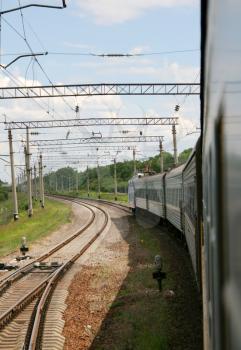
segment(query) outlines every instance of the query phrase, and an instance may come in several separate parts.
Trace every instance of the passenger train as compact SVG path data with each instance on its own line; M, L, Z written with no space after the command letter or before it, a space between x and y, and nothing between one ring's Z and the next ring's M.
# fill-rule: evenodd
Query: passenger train
M180 166L168 172L156 175L148 176L137 175L130 180L128 188L129 204L133 210L140 209L146 210L158 217L171 223L176 229L180 231L185 238L188 246L193 267L197 280L198 285L201 287L202 282L201 271L201 243L202 239L201 234L201 225L202 221L201 214L201 200L202 188L201 173L199 167L201 154L200 150L201 144L200 139L186 164Z
M134 177L129 183L129 201L133 208L141 208L167 220L175 226L186 239L193 267L203 295L204 341L204 350L241 350L241 344L241 19L241 2L236 0L201 0L201 123L202 129L201 136L187 163L163 174L146 177Z

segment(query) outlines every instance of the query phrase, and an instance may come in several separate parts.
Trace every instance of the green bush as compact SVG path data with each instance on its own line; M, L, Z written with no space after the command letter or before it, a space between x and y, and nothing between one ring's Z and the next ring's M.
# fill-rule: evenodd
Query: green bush
M0 201L4 201L8 199L8 192L2 189L0 189Z

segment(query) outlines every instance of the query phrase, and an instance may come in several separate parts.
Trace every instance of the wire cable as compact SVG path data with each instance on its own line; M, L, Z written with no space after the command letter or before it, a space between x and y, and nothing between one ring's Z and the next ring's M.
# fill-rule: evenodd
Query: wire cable
M41 46L43 50L44 51L48 51L48 55L52 55L73 56L83 56L104 57L111 58L138 57L145 56L164 55L175 54L179 53L183 53L200 52L200 49L175 50L169 51L152 52L148 53L139 53L134 54L130 53L105 53L107 54L102 53L84 52L86 53L76 52L60 52L50 51L45 48L41 42ZM5 53L1 55L3 56L11 56L22 55L25 53L19 53L15 52L17 53ZM32 30L34 29L30 29L33 31L34 35L38 35ZM40 44L40 39L38 39L38 40Z
M4 22L23 40L24 40L31 53L34 55L34 52L33 51L26 37L21 34L15 27L4 18L3 17ZM53 83L45 71L43 67L40 63L38 59L34 56L34 59L38 65L40 69L49 83L49 84L54 85ZM68 103L64 97L61 97L61 98L64 102L71 110L71 111L75 111L75 109ZM56 92L59 93L58 88L55 87Z

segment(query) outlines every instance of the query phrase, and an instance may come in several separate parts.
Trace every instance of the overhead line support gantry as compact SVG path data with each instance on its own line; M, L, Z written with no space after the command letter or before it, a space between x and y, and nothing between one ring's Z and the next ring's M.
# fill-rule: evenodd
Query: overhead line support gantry
M131 137L101 137L96 138L94 137L90 138L86 138L64 139L56 139L36 140L32 140L30 143L31 146L55 145L82 144L86 144L113 143L136 143L141 142L139 143L146 142L158 142L161 140L163 140L163 136L135 136Z
M160 95L200 95L200 83L128 83L118 84L112 83L108 84L102 83L104 84L76 84L33 86L11 87L4 87L0 88L0 99L21 99L38 98L61 97L93 96L102 95Z
M17 121L5 122L5 129L22 129L29 128L34 129L43 128L68 127L91 126L116 125L136 125L142 126L155 125L159 126L174 125L178 125L178 118L176 117L163 118L159 117L145 117L141 118L133 117L124 118L120 117L116 118L100 118L95 118L74 119L58 120L52 120L22 121Z

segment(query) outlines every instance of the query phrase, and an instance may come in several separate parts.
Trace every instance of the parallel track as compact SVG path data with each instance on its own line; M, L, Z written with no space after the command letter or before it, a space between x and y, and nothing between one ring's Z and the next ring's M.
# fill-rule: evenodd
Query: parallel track
M19 279L26 275L33 267L35 262L42 262L46 259L48 258L67 244L73 240L85 231L93 222L95 218L95 214L93 210L83 203L76 203L82 205L89 209L91 212L91 217L89 221L83 227L68 238L59 243L54 247L51 249L46 253L28 263L14 272L7 276L2 278L0 282L0 295L1 295L15 282ZM1 326L1 320L0 322L0 328Z
M131 212L131 208L126 205L125 205L118 203L107 201L108 200L97 199L87 198L89 197L83 198L74 197L63 195L50 195L50 197L53 197L62 199L66 199L66 200L70 199L78 201L80 203L92 202L109 205L110 206L115 207L124 211L128 213L129 215Z
M0 304L0 349L40 349L41 345L42 333L45 313L52 294L58 282L66 272L73 264L94 242L100 235L106 227L108 223L108 215L103 209L91 204L87 204L76 200L68 199L70 201L86 207L90 210L92 214L91 218L86 225L68 239L57 245L47 253L34 261L44 261L56 252L59 254L61 249L67 247L73 242L72 247L75 246L75 251L69 259L64 253L64 263L59 267L53 268L50 272L49 270L36 272L33 267L33 262L7 277L2 281L0 286L2 293ZM96 217L93 207L97 209L104 214L104 221L99 229L88 238L88 242L83 245L79 251L77 242L73 241L79 237L81 233L85 232L95 221Z

